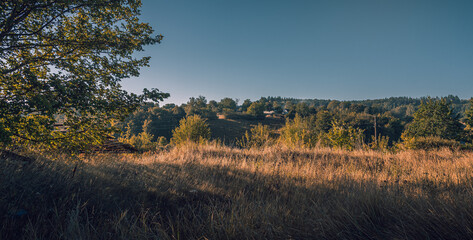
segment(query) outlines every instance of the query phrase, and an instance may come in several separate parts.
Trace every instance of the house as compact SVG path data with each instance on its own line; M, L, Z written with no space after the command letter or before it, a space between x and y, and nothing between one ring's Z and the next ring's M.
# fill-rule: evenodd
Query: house
M265 116L266 115L274 115L275 113L275 111L273 110L271 111L265 111L263 112Z

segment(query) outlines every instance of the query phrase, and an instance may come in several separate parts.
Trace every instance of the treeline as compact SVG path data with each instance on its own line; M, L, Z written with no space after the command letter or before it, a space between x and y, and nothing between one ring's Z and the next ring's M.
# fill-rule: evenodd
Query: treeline
M462 100L455 96L451 96L440 98L420 98L394 97L383 99L356 101L347 101L308 99L299 99L276 97L263 97L256 101L245 100L241 103L237 100L225 98L218 102L214 100L208 101L205 97L201 96L197 98L190 98L188 102L179 106L174 104L167 104L163 106L149 103L143 105L118 126L123 130L120 136L122 140L148 142L154 142L158 141L164 144L172 138L172 131L178 127L181 119L189 116L198 115L205 119L217 119L218 114L228 119L238 119L257 120L263 122L266 117L286 118L286 125L277 133L285 136L293 144L313 146L317 144L323 144L331 146L339 144L334 142L336 135L346 135L345 138L355 138L363 144L393 146L400 142L409 143L413 146L429 137L429 143L434 145L445 144L444 140L453 141L458 144L471 143L471 115L473 114L471 100ZM437 138L436 143L432 143L432 137ZM356 137L349 135L357 133ZM234 141L241 142L241 138Z
M407 118L412 117L417 108L421 103L421 102L429 99L438 100L443 99L449 103L453 109L454 112L458 114L460 118L464 118L464 113L469 105L469 101L461 99L457 96L450 95L446 97L437 97L433 98L429 97L416 98L406 97L393 97L381 99L369 100L360 100L346 101L332 100L310 99L300 99L276 97L263 97L258 101L266 103L265 104L266 109L278 110L280 105L281 106L295 113L303 114L300 112L306 105L310 108L324 108L331 111L342 111L373 114L381 114L388 113L398 118ZM299 113L297 108L299 104Z

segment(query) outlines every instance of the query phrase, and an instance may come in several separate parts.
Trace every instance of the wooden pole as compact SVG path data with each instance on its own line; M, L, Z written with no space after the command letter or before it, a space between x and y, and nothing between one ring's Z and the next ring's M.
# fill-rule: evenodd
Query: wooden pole
M378 144L377 133L377 117L375 114L374 119L374 130L375 142L376 146Z

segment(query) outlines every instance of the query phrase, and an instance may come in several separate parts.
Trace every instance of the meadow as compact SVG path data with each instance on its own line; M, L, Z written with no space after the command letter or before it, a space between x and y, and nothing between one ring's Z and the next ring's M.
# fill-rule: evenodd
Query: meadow
M83 155L74 158L55 154L31 154L27 158L4 152L0 164L0 239L469 239L473 238L473 153L447 150L407 150L394 153L362 150L348 151L326 148L304 149L291 149L281 146L247 149L232 148L216 144L182 146L153 153L135 154L105 154Z

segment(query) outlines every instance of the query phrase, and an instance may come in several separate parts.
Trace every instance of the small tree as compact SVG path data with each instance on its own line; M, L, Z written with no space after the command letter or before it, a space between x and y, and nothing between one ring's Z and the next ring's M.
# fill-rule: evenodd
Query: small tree
M388 150L389 137L387 136L378 135L376 138L373 134L372 136L372 140L369 146L371 149L380 151L384 151Z
M464 132L456 114L454 114L450 104L445 99L435 100L428 98L427 100L422 102L418 109L414 114L413 122L408 127L401 137L405 140L417 137L439 137L445 139L456 140L460 140L464 137Z
M331 113L329 111L325 110L321 111L319 111L316 116L316 120L315 124L316 126L316 130L317 134L327 133L332 126L331 122L332 122L333 117Z
M258 125L250 129L250 132L246 131L245 134L241 140L237 142L239 146L246 148L250 148L254 147L259 148L265 146L271 145L273 143L273 139L270 137L271 133L268 126L266 125L262 125L260 122Z
M256 117L263 117L264 115L265 105L263 103L257 102L253 102L248 108L247 113Z
M287 119L285 125L281 131L281 135L280 138L281 142L288 146L293 147L312 147L316 146L317 142L317 134L315 130L314 119L313 117L308 117L304 118L297 114L293 120Z
M216 119L217 117L216 112L213 112L210 105L209 107L207 104L207 100L204 96L200 96L197 98L191 97L187 103L183 106L187 116L198 115L202 116L203 118L212 119Z
M299 102L296 106L296 113L304 117L308 116L310 114L310 110L308 105L304 102Z
M123 142L129 144L133 146L137 149L141 151L147 151L156 150L157 148L158 143L153 141L154 136L151 134L144 132L141 133L127 138L123 137L118 139L120 140L118 141Z
M249 107L252 103L250 99L246 99L246 101L245 99L241 106L241 110L242 112L246 112Z
M223 112L232 112L236 111L236 107L237 107L236 101L230 98L223 98L218 104L219 110Z
M185 118L181 119L177 128L173 130L173 135L171 140L171 144L176 146L183 145L190 142L197 143L203 143L209 140L211 135L210 129L205 119L202 119L199 115L195 115Z
M351 127L351 126L347 127L341 122L333 120L332 127L326 135L326 139L327 139L330 146L335 148L342 149L352 150L356 148L361 148L363 145L363 130Z

